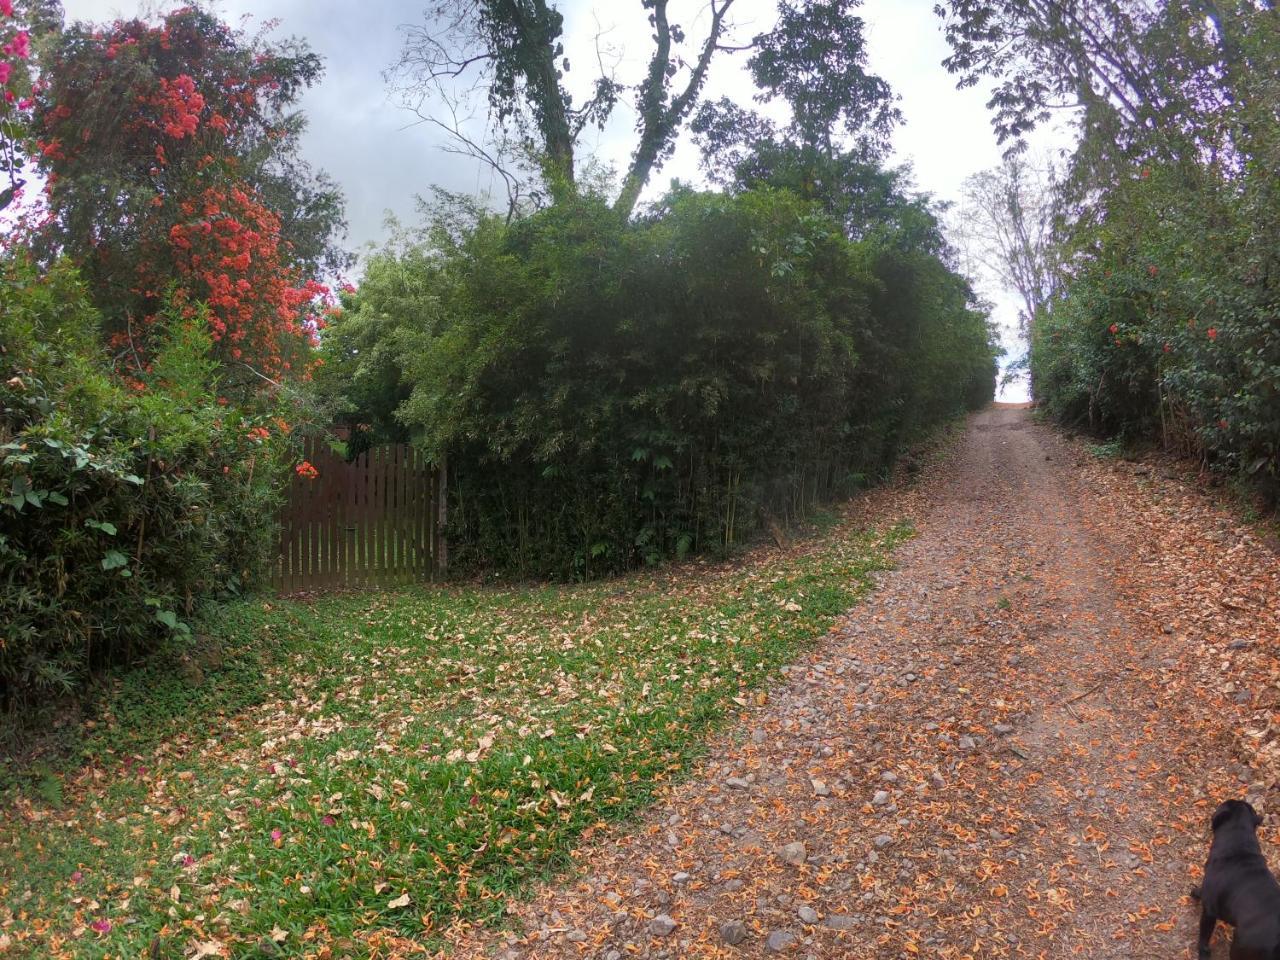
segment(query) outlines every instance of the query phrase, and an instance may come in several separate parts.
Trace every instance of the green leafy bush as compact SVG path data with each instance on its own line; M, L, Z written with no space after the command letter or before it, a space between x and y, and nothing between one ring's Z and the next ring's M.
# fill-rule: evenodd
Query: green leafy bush
M385 432L392 422L449 468L451 562L466 569L494 569L513 574L588 578L697 551L724 551L764 525L785 526L842 492L883 475L901 446L935 423L991 398L995 366L985 316L972 307L969 287L934 255L901 237L850 242L838 221L789 190L758 188L730 195L676 190L640 221L624 221L599 198L583 196L512 222L486 214L441 219L424 250L397 248L372 261L364 284L326 335L328 385L352 404L353 423ZM369 399L395 400L393 412Z
M240 590L259 574L271 538L284 451L280 428L265 417L253 417L217 402L208 339L197 319L171 322L167 346L160 351L138 390L125 388L107 369L96 317L72 268L59 264L43 276L21 259L0 264L0 699L14 709L35 696L72 688L91 668L142 654L166 637L186 637L203 601Z
M1222 470L1249 476L1274 504L1280 496L1280 339L1276 335L1280 306L1280 270L1276 258L1280 195L1262 168L1235 185L1183 170L1148 168L1111 190L1103 224L1076 234L1076 270L1067 295L1033 325L1032 373L1036 394L1055 417L1109 435L1156 440L1174 450L1204 458Z

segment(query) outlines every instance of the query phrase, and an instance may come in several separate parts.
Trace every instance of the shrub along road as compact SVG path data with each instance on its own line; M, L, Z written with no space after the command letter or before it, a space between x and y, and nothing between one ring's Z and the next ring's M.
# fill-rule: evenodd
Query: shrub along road
M1169 468L1102 462L1033 421L1026 410L995 408L976 417L950 463L913 491L888 493L881 507L918 516L919 536L898 551L898 568L816 649L787 668L764 705L715 742L705 763L630 830L609 833L578 853L576 877L512 908L517 932L455 928L453 955L527 957L1015 957L1170 958L1194 955L1196 909L1186 895L1206 855L1209 813L1220 798L1250 794L1260 806L1275 778L1267 767L1275 670L1277 567L1275 555Z

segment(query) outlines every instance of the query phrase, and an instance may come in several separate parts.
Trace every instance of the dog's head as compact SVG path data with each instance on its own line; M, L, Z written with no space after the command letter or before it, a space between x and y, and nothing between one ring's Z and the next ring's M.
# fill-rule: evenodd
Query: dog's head
M1218 831L1223 825L1234 822L1245 822L1251 830L1255 830L1261 822L1261 819L1251 804L1246 801L1237 799L1231 799L1221 803L1214 813L1211 824L1213 831Z

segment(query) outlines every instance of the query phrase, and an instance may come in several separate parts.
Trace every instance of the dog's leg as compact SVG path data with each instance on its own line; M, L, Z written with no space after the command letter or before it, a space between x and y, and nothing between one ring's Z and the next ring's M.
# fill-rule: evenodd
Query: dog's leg
M1201 917L1199 926L1198 955L1199 960L1209 960L1211 955L1210 942L1217 923L1217 917L1202 905Z

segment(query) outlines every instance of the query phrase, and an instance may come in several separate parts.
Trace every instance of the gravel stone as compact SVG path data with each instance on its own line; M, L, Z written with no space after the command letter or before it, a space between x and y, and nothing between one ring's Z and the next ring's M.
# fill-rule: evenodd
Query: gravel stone
M676 929L678 925L676 921L668 915L661 914L650 921L649 928L650 932L657 936L667 936Z
M794 842L788 844L781 848L779 855L784 862L797 866L803 865L807 861L808 857L807 850L804 843L800 842Z
M735 919L724 923L720 928L720 936L727 943L731 945L737 945L743 942L748 936L748 931L743 921Z
M783 952L795 942L797 936L787 931L775 931L770 933L767 939L766 944L767 949L771 952Z

